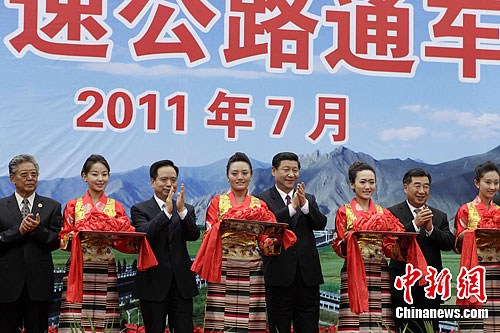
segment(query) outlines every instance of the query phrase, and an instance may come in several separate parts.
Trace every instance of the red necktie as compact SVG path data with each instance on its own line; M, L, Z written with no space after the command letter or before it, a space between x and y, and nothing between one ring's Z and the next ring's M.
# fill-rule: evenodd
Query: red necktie
M286 195L285 200L286 200L286 204L287 206L290 205L291 201L291 197L288 195Z

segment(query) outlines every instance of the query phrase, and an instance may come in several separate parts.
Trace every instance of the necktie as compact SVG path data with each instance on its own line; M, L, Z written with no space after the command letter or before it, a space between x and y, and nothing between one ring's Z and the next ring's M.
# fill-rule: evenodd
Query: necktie
M161 207L161 210L164 210L166 206L166 205L164 202Z
M21 212L23 220L29 213L30 215L29 201L28 199L24 198L22 201Z
M416 215L422 210L418 208L414 209L415 216Z
M291 197L288 195L286 195L285 200L286 200L286 204L287 206L290 205L291 201Z

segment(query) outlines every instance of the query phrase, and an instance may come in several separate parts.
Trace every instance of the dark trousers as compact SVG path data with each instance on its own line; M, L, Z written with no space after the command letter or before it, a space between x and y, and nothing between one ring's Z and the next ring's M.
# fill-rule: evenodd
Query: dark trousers
M289 333L293 321L294 332L299 333L305 333L318 332L320 294L319 289L319 285L313 286L309 286L305 285L298 269L294 281L291 286L282 287L266 285L266 301L269 327L271 333Z
M146 333L164 333L166 324L165 325L167 314L168 316L168 325L171 333L193 333L193 324L192 320L193 314L193 303L192 298L186 299L181 296L179 292L174 277L169 290L165 299L159 302L140 299L140 305Z
M25 333L45 333L48 329L48 321L50 302L45 302L35 301L30 298L25 285L19 298L15 302L0 303L0 332L5 333L17 333L21 332L21 329L24 325Z

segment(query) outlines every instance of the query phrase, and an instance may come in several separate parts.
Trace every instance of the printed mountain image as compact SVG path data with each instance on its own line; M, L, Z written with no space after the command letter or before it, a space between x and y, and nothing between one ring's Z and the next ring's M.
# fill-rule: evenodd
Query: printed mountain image
M338 207L352 199L353 193L349 186L347 170L351 163L358 160L369 163L375 167L377 174L377 190L374 200L385 208L405 199L401 177L407 170L414 167L424 168L432 174L431 196L427 204L442 210L448 214L448 219L452 220L456 211L460 205L473 199L477 193L473 180L473 170L476 165L489 159L500 166L500 145L489 152L433 165L410 159L393 159L377 160L367 154L340 147L327 154L321 154L317 151L310 154L300 156L301 166L300 180L305 183L307 191L315 195L322 211L328 216L328 228L333 228L335 213ZM199 225L204 223L205 210L212 196L228 189L225 171L226 159L208 165L197 167L180 167L179 180L185 184L187 201L195 206ZM116 199L123 203L127 212L133 204L150 198L153 193L149 180L149 165L137 169L112 175L106 191L107 195ZM64 204L72 198L83 194L86 189L85 183L78 176L64 179L40 180L37 193L54 198ZM273 178L271 174L271 164L252 160L254 172L250 192L257 194L273 185ZM10 195L14 189L8 177L0 177L0 197Z

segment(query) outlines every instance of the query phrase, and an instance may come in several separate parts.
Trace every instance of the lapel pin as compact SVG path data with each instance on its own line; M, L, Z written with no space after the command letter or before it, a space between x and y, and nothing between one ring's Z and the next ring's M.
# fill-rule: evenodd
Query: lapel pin
M44 207L43 206L43 204L42 203L38 203L37 207L38 206L40 208Z

